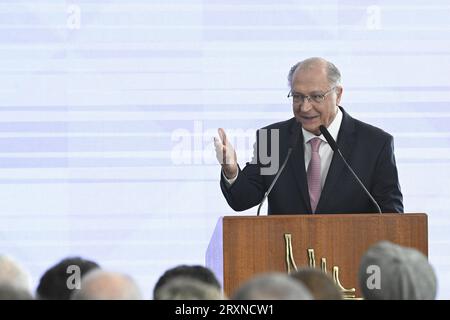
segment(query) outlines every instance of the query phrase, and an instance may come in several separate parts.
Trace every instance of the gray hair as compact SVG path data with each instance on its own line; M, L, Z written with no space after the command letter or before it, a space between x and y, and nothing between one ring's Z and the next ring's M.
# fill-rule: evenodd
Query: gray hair
M256 277L243 284L235 293L233 299L238 300L312 300L313 298L309 291L303 284L283 273L273 272L275 273L267 273Z
M180 277L170 280L165 284L159 288L157 297L155 297L155 300L223 300L224 297L220 289L211 285L205 283L195 279L180 276Z
M21 288L25 290L30 290L30 276L20 264L12 258L8 256L4 255L0 255L0 284L3 284L13 286L17 288Z
M369 248L369 249L362 258L359 271L359 282L364 298L371 300L431 300L435 299L437 290L437 280L433 269L424 255L416 249L404 247L387 241L381 241Z
M330 86L335 86L340 85L341 81L341 74L338 68L332 63L322 58L316 57L312 57L299 62L292 66L289 72L288 77L288 84L292 90L292 85L293 75L295 71L299 68L304 68L316 63L325 63L327 67L327 76Z
M141 300L142 296L138 286L131 277L123 274L96 269L86 274L81 280L81 288L74 291L71 297L72 300Z

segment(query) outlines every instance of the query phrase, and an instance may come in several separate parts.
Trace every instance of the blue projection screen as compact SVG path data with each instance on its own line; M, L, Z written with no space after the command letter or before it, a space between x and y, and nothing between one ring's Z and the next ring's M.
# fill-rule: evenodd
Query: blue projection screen
M344 91L342 104L351 115L388 131L395 137L396 154L406 212L426 212L429 216L429 256L439 279L439 298L450 298L450 189L450 5L448 1L332 1L166 0L103 1L97 0L63 1L31 1L1 0L0 10L0 252L14 256L31 272L34 288L44 270L64 257L78 255L95 260L106 268L130 274L137 280L146 297L150 298L153 285L164 270L179 264L203 264L206 248L218 216L237 214L228 207L219 188L219 169L213 149L213 139L219 127L224 127L236 149L241 167L251 158L254 133L257 128L292 117L288 93L287 74L292 64L307 57L321 56L335 63L342 72ZM256 208L242 213L254 216Z

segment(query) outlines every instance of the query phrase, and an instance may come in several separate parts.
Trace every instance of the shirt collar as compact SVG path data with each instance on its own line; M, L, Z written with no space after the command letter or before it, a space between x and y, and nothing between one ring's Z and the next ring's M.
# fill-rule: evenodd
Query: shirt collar
M327 129L335 141L337 141L337 137L339 132L342 121L343 116L341 111L339 107L338 106L338 110L334 120L332 122ZM310 132L305 130L306 129L302 128L303 135L305 144L309 142L309 141L317 136ZM326 143L328 143L322 134L318 137Z

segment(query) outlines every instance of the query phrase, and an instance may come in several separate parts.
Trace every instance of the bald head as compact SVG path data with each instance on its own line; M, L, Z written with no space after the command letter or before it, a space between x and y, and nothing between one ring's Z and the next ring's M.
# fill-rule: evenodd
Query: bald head
M288 81L291 88L292 89L294 74L307 71L312 72L318 74L323 74L328 80L330 86L334 86L339 85L341 80L341 76L340 72L334 64L322 58L318 57L312 57L297 63L291 67L288 77Z
M30 277L27 271L15 260L11 257L6 255L0 255L0 284L4 284L27 290L30 290Z
M135 282L128 276L119 273L103 271L104 270L96 270L91 272L81 279L81 289L74 292L72 296L72 300L138 300L142 299L141 293Z
M326 60L322 58L318 57L311 57L299 62L298 65L298 69L304 69L304 70L308 69L319 68L326 68L329 62Z
M342 300L342 295L340 291L332 279L327 274L320 270L315 268L305 268L300 269L295 272L290 274L291 277L301 282L311 293L315 300Z

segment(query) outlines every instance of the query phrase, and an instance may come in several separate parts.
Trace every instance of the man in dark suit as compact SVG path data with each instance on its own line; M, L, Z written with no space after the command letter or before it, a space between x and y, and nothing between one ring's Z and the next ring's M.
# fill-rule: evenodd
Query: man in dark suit
M291 144L295 141L290 159L271 192L268 199L268 214L355 213L366 213L377 212L376 208L351 175L340 158L332 150L319 130L319 125L324 125L336 141L342 153L381 208L382 212L403 212L403 203L394 154L393 137L380 129L352 118L339 104L344 90L340 84L340 72L332 63L320 58L310 58L296 64L291 68L288 78L291 88L289 96L292 97L294 118L286 121L273 124L265 128L270 132L276 131L280 138L275 145L278 149L280 159L284 159ZM217 157L222 166L221 181L221 189L229 205L236 211L242 211L259 204L276 174L263 174L261 161L258 156L259 151L255 149L256 161L249 162L242 171L237 164L237 156L223 129L219 129L220 140L215 138L215 144ZM299 135L298 125L301 124L301 132ZM261 150L259 139L256 145ZM300 138L295 139L296 133Z

